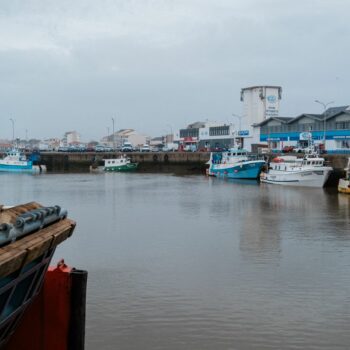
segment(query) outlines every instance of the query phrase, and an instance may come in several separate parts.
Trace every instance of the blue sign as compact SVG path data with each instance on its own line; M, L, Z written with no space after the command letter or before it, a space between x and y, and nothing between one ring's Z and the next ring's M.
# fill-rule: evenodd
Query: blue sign
M268 102L273 103L277 102L276 101L276 96L272 95L268 96L267 97Z
M248 136L249 134L249 130L240 130L239 132L238 130L238 135L241 136Z

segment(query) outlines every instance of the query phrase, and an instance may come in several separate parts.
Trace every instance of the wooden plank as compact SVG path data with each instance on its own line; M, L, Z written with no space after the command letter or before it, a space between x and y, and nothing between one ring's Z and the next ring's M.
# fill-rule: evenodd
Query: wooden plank
M53 235L49 237L44 238L46 239L40 240L37 244L33 244L31 247L27 248L27 254L24 263L24 265L34 260L43 254L50 249L52 241L53 241Z
M18 252L9 253L5 253L1 255L0 272L0 277L3 277L8 275L20 269L23 265L27 252L25 251L16 251Z
M70 237L75 227L75 222L69 219L65 219L55 223L8 245L0 248L0 277L5 276L15 271L38 257L51 248L59 244L69 237Z

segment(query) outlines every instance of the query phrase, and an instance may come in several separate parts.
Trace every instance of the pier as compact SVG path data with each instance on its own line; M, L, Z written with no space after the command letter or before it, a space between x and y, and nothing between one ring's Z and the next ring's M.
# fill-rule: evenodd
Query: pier
M210 157L210 152L132 152L127 154L132 161L140 164L140 171L169 172L203 172ZM93 164L99 163L102 165L103 159L111 158L119 156L122 153L106 152L43 152L41 155L42 162L47 166L48 171L55 172L77 171L82 172L89 171L89 167ZM336 171L342 171L346 166L349 155L345 154L340 155L330 154L324 154L323 156ZM277 154L276 153L263 155L269 159L282 154ZM302 154L293 154L302 157Z

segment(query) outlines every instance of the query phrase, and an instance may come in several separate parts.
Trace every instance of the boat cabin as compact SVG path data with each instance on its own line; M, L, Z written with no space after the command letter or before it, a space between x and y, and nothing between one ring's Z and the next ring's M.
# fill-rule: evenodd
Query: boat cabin
M284 157L280 157L274 158L270 164L270 169L277 170L285 171L296 170L304 168L324 167L324 159L319 157L312 157L314 156L309 157L299 158L295 156L282 156Z

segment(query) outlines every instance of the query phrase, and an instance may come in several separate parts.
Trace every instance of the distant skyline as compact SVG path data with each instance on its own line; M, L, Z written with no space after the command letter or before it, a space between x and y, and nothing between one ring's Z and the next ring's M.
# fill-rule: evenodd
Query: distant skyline
M197 120L216 120L236 123L231 113L241 114L240 89L252 85L278 85L283 87L280 115L293 117L304 112L321 113L323 107L313 101L317 99L324 102L335 101L334 106L350 105L348 90L350 74L348 67L350 27L349 23L350 3L342 0L298 0L293 2L282 0L142 0L102 0L97 2L92 0L58 1L48 0L2 1L0 8L0 110L1 119L0 139L12 139L11 118L15 120L15 137L25 138L27 128L29 138L62 137L65 131L78 130L83 140L98 139L107 134L107 126L112 130L112 117L115 118L115 129L130 128L155 136L169 132L170 127L175 130Z

